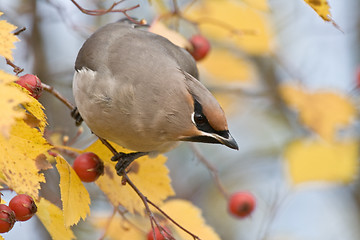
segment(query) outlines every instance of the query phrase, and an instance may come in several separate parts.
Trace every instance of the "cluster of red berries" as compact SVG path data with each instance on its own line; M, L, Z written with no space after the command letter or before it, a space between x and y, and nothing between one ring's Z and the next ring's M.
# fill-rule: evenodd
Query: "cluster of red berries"
M95 154L91 152L87 152L81 154L77 156L73 163L73 168L81 180L81 181L86 182L92 182L98 179L100 175L104 174L104 165L101 159Z
M30 219L37 211L37 207L33 199L29 196L25 194L20 194L11 199L8 206L4 204L0 204L0 233L4 233L10 231L14 225L16 221L26 221Z

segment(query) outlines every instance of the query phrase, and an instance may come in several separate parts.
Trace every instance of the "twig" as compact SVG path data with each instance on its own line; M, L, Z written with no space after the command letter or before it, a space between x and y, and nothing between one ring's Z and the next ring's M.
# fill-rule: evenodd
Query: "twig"
M82 7L74 0L71 0L71 1L82 13L93 16L100 16L109 13L121 12L122 13L132 22L136 24L141 24L141 21L138 21L134 19L127 14L127 12L135 9L141 6L140 5L140 4L127 8L123 9L114 9L117 5L123 2L125 0L117 1L119 2L115 2L107 9L103 9L89 10Z
M174 224L179 227L179 228L193 237L193 239L196 239L201 240L200 238L183 227L178 223L174 220L161 209L158 206L148 199L147 198L147 202L155 208L168 219Z
M18 35L27 29L25 28L27 27L24 27L20 29L15 32L14 31L14 35Z
M18 75L18 74L24 71L24 69L17 66L9 59L8 58L4 58L6 59L6 63L12 67L13 67L13 71L16 75L17 77Z
M151 225L153 232L153 238L156 239L155 234L155 230L154 223L159 228L160 228L160 224L157 221L155 217L148 206L147 199L129 178L125 172L123 176L123 181L127 182L130 186L137 194L140 198L144 204L145 208L150 220ZM117 151L107 140L102 138L98 136L99 140L115 155L118 153Z
M41 83L42 88L52 94L62 102L71 110L73 110L75 108L73 104L70 102L64 97L53 87L43 83Z
M223 186L219 177L217 169L210 163L200 151L197 146L193 143L191 143L190 146L195 155L198 159L198 160L204 164L211 174L214 181L217 187L226 200L227 199L229 198L229 194L225 189Z
M136 186L129 178L125 172L123 176L123 177L126 181L137 194L139 196L143 203L145 207L147 213L150 219L151 226L153 231L153 238L156 240L154 222L158 229L159 229L162 236L167 239L167 236L164 236L161 225L160 225L152 212L149 207L148 202L149 201ZM170 234L171 240L176 240L171 236Z

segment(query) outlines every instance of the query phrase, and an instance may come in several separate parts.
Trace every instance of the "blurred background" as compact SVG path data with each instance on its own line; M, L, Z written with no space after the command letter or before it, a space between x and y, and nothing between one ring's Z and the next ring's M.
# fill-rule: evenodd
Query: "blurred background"
M358 0L329 1L332 22L326 22L308 5L302 0L256 0L166 1L126 0L118 6L124 8L141 4L138 8L127 13L132 16L149 22L159 21L189 39L192 35L200 33L210 41L212 47L207 57L199 62L200 78L219 100L227 115L230 129L239 146L239 151L234 151L221 146L183 143L176 149L166 154L173 186L178 197L190 200L202 210L207 223L225 240L360 240L360 224L358 172L358 145L359 129L357 104L360 84L360 4ZM73 102L71 86L75 60L79 49L88 36L101 26L124 18L123 13L112 13L101 16L89 16L80 12L70 0L0 0L0 11L5 13L2 18L19 27L26 27L26 31L20 34L14 53L14 63L25 69L24 73L36 74L43 82L52 86ZM227 210L227 201L220 192L207 168L198 160L200 154L217 169L221 181L227 192L249 191L256 197L256 209L250 217L241 220L230 216ZM64 105L48 93L43 93L40 101L45 107L49 125L48 130L71 138L76 135L77 130L68 110ZM16 224L13 230L5 235L5 239L50 239L37 218L27 222ZM106 199L95 186L88 184L88 188L92 196L92 211L104 212L111 211ZM79 239L99 239L100 235L89 223L83 222L73 229ZM110 7L113 2L108 0L78 0L78 4L87 9L102 9ZM58 184L55 180L42 189L49 198L58 199ZM74 146L86 147L94 140L90 132L84 125L85 131ZM175 2L184 18L170 14L174 9ZM1 69L11 72L12 68L6 64L5 60L0 62ZM56 172L47 176L49 183L58 177ZM14 195L6 194L5 201Z

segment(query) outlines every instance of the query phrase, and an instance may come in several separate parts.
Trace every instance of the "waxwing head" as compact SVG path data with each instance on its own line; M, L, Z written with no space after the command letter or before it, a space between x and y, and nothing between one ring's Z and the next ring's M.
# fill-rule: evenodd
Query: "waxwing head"
M186 72L182 71L185 77L185 82L192 101L190 102L193 106L191 116L191 124L187 126L179 140L183 141L187 141L209 143L222 144L230 148L238 150L238 146L235 140L230 134L224 112L215 98L201 82Z

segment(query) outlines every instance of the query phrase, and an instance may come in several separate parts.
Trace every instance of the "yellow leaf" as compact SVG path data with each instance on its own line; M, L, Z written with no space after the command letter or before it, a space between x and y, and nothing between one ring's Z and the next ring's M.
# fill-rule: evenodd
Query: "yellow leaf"
M201 239L212 240L220 240L220 238L215 232L212 228L206 225L204 220L201 215L201 211L199 209L189 202L184 200L174 199L176 200L171 200L166 202L165 204L161 206L161 209L169 215L173 219L178 223L191 232L196 235ZM181 240L192 240L193 238L188 234L176 227L177 228L172 228L172 231L179 235Z
M351 123L354 119L356 115L356 109L350 99L337 93L322 91L318 91L314 93L309 92L304 89L289 85L282 85L280 90L286 103L297 110L298 110L301 122L313 130L317 132L320 136L326 140L331 141L335 139L337 131L340 127L343 127Z
M0 235L0 240L4 240L5 239L1 236Z
M75 237L71 229L67 227L65 227L63 214L60 208L43 198L41 198L36 204L38 209L36 214L37 216L40 220L51 236L53 240L68 240L75 239Z
M49 150L51 147L42 136L42 134L36 129L29 127L23 120L18 120L11 130L9 139L0 135L0 156L1 154L0 163L0 171L4 177L4 183L9 187L18 193L24 193L36 198L37 198L40 187L40 183L45 181L43 174L39 173L39 169L37 167L36 160L37 156Z
M183 36L177 32L172 30L167 27L161 22L157 20L155 21L154 21L149 29L149 31L162 36L166 38L174 44L180 47L189 49L192 47L189 41Z
M139 158L131 165L131 169L128 175L129 177L142 193L155 203L160 205L167 197L174 195L174 192L171 186L169 177L168 176L169 171L165 165L166 158L161 155L155 158L150 158L146 156ZM122 186L122 178L117 175L115 169L115 163L110 160L112 156L111 152L99 141L97 141L84 151L89 152L95 152L104 162L105 174L98 179L96 183L114 206L122 205L129 211L132 213L137 212L144 215L144 209L143 204L140 198L128 184ZM119 152L129 152L129 151L113 144L112 144Z
M11 50L15 48L14 43L17 41L19 41L17 37L12 33L11 32L15 30L17 27L11 24L4 20L0 20L0 55L11 60L13 60L12 54ZM3 14L0 11L1 15L0 16Z
M327 181L343 183L348 183L354 180L358 174L358 147L359 143L355 141L337 142L331 143L322 141L298 140L293 142L286 148L285 157L288 162L289 171L292 181L296 184L311 181Z
M138 218L136 222L131 222L117 215L111 219L110 225L107 225L110 219L103 217L98 217L91 220L91 221L94 226L102 231L106 230L106 235L107 239L116 240L141 240L145 239L144 237L147 233L143 229L143 225L147 226L150 225L148 217L140 219Z
M218 48L214 48L211 50L211 54L200 63L199 66L205 68L207 72L211 74L214 77L220 80L229 81L227 82L246 81L251 79L252 71L251 64L225 50L222 50Z
M314 9L323 20L328 21L332 21L330 11L330 7L328 4L327 0L304 0L308 5Z
M247 4L252 7L261 11L268 11L269 9L269 7L268 0L243 0L241 1Z
M37 120L39 120L38 126L40 131L43 133L46 126L47 125L46 116L44 112L44 108L42 104L36 99L35 98L30 96L30 94L30 92L26 89L18 84L14 83L12 85L18 88L18 89L26 94L28 94L30 97L28 102L26 102L22 104L26 110L32 114Z
M56 158L57 164L56 166L60 175L60 187L64 218L64 222L67 227L78 223L81 218L85 220L86 216L90 213L90 197L88 192L74 170L67 162L64 158L59 155Z
M15 81L19 78L18 77L14 75L7 73L1 70L0 71L0 82L3 83L7 84Z
M208 0L196 5L185 15L190 19L198 23L203 34L209 36L222 42L230 41L243 50L251 54L262 54L270 51L271 46L270 39L271 31L264 16L256 10L235 0Z
M15 122L16 119L25 118L25 111L19 107L19 104L29 102L31 101L31 97L17 88L3 82L0 82L0 107L1 111L0 124L0 133L2 136L9 137L9 132L11 127ZM4 76L0 71L0 77ZM4 78L6 79L6 75ZM7 81L9 80L4 80Z

